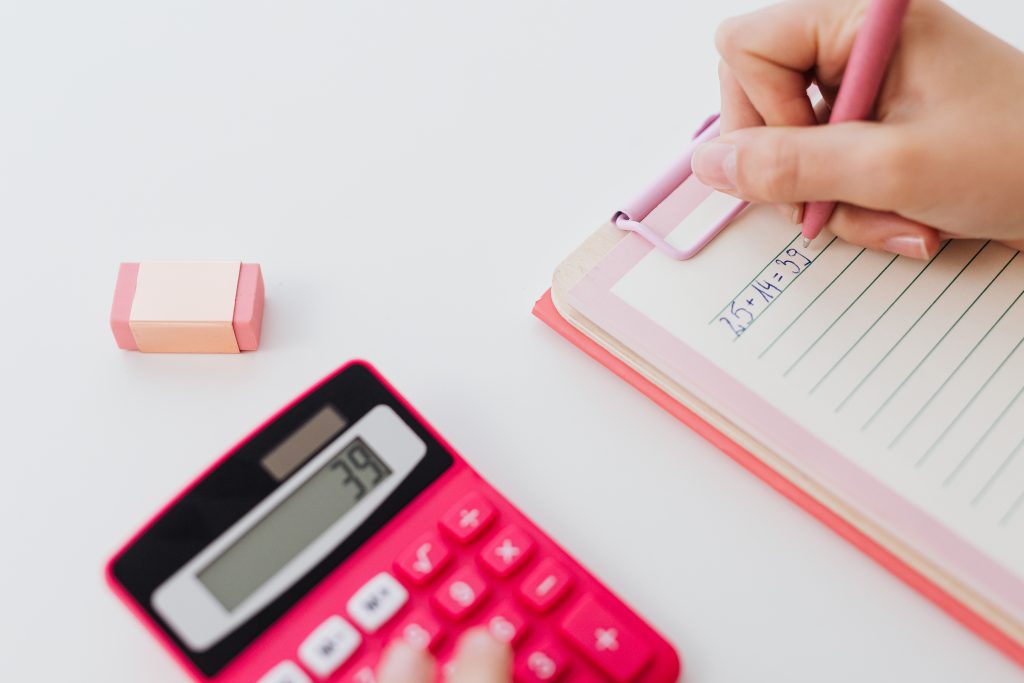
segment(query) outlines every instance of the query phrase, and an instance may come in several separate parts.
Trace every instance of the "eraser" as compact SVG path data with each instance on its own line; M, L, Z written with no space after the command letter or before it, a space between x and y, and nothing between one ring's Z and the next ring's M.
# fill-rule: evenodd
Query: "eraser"
M110 320L116 343L122 349L146 352L184 353L234 353L258 349L264 305L264 285L259 264L220 261L216 262L156 262L124 263L120 265Z

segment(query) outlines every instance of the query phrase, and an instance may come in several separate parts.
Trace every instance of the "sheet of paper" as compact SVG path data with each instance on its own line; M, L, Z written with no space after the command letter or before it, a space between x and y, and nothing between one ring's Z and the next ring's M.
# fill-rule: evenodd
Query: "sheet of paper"
M1024 577L1024 321L1024 256L993 241L951 241L929 262L863 250L824 233L810 248L802 248L798 229L769 207L751 207L696 258L680 263L652 251L612 286L611 293L707 358L822 441L966 539L1020 577ZM716 407L755 435L764 427L755 415L731 415L725 405Z

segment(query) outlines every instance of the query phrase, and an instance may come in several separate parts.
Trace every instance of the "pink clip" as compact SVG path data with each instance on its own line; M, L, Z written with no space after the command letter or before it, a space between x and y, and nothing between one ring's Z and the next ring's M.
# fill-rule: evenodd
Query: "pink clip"
M644 218L692 175L692 156L699 145L718 136L719 132L718 120L719 116L715 114L707 119L695 134L691 143L678 161L655 184L612 217L612 222L621 229L637 233L659 250L675 260L687 260L699 252L747 206L747 202L739 202L719 219L697 235L692 241L682 248L672 245L657 231L643 223Z

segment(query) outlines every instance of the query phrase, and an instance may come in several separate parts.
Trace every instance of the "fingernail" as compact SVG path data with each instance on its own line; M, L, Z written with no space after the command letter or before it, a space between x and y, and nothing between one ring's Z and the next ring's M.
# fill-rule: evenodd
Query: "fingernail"
M381 663L381 673L386 674L397 680L406 680L416 676L423 667L423 652L403 641L396 641L389 646Z
M719 190L730 191L736 191L736 145L725 143L712 142L703 144L695 151L692 161L692 170L703 183Z
M798 225L801 223L803 215L803 206L802 202L797 204L779 204L775 205L782 216L793 223Z
M468 632L461 638L458 651L471 655L477 654L488 655L496 651L500 651L505 645L493 638L487 631L480 629L475 629Z
M927 250L924 238L918 235L901 235L888 238L884 243L883 248L888 252L917 259L924 259L928 258Z

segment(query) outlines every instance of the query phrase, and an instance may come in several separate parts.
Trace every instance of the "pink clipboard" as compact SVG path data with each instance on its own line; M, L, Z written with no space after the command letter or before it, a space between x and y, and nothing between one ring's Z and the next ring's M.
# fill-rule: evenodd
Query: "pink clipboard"
M671 243L661 231L644 221L648 215L680 187L686 183L698 183L692 172L692 159L697 147L719 135L719 114L710 116L696 131L691 142L673 165L662 174L657 181L635 197L612 216L611 222L620 229L636 233L660 251L675 260L686 260L696 255L722 231L749 203L738 199L730 200L725 209L706 223L698 224L693 231L684 231L679 244Z
M534 315L597 361L612 371L740 464L832 529L877 562L1020 665L1024 667L1024 646L992 622L814 498L811 494L735 442L575 327L558 314L549 289L534 305ZM677 224L708 198L712 191L698 182L690 168L693 153L699 145L718 136L718 118L717 114L706 120L678 161L653 185L612 216L612 224L636 234L643 240L624 240L617 247L619 265L632 263L653 248L676 260L689 259L715 238L747 204L739 201L725 212L712 216L709 222L686 235L684 244L669 244L666 237ZM600 289L618 278L616 267L600 268L597 277ZM659 205L666 209L660 216L650 216Z
M887 570L1018 664L1024 668L1024 647L995 625L880 544L819 502L807 492L715 428L683 404L679 402L576 328L559 314L548 290L534 305L533 314L562 336L631 385L745 468L824 524Z

